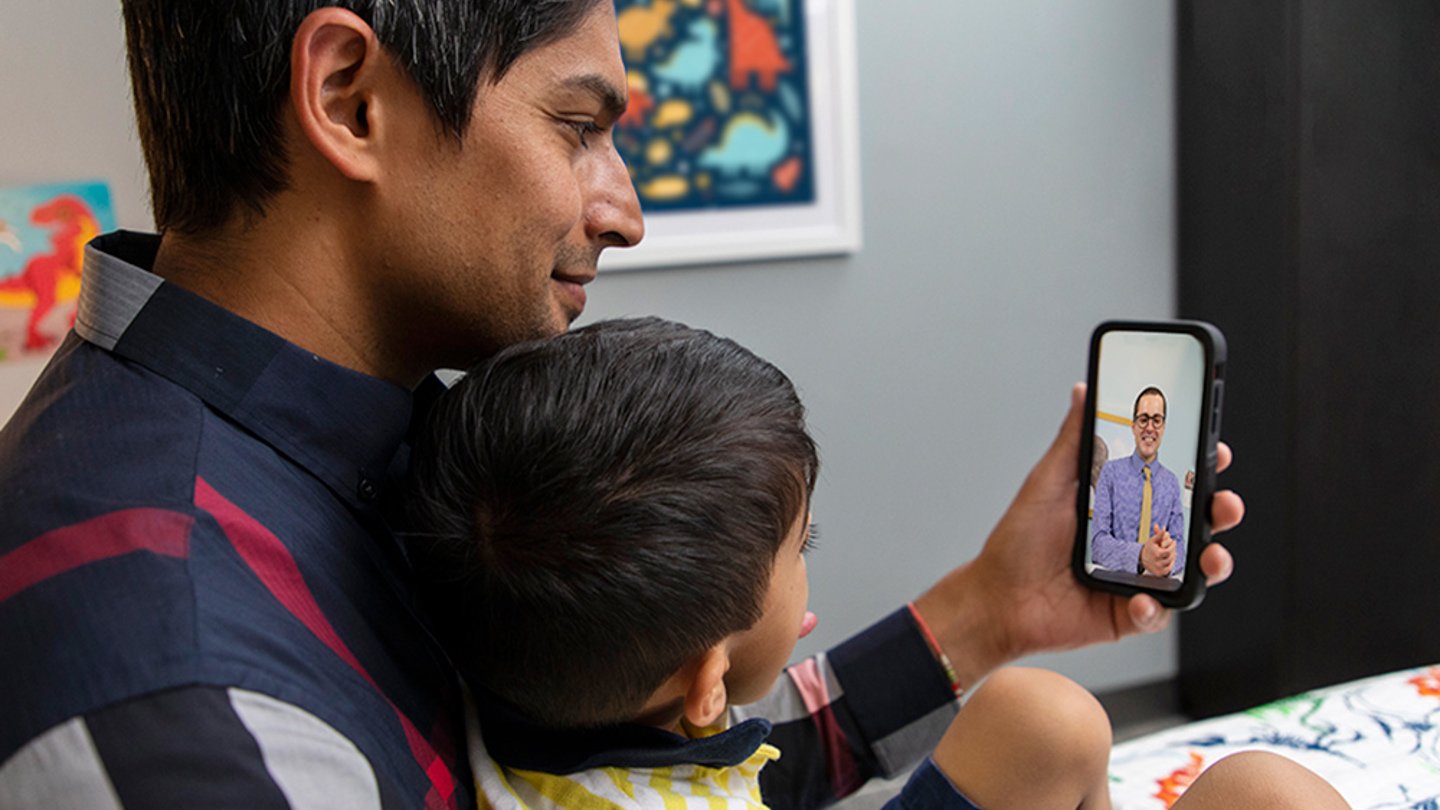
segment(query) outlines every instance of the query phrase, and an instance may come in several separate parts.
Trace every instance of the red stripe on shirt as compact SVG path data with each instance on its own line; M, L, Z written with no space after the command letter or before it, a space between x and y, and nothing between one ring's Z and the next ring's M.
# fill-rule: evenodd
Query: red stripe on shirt
M0 603L45 580L98 561L143 551L178 558L187 558L190 532L194 516L168 510L149 508L134 508L117 511L45 533L0 557Z
M825 675L816 659L812 658L790 667L787 671L815 726L824 752L828 776L831 783L831 795L838 797L846 796L858 789L863 782L858 765L834 710Z
M340 637L318 605L289 549L271 532L258 521L221 495L202 478L197 477L195 491L196 506L213 516L237 552L275 598L308 629L378 692L380 687ZM425 799L426 809L450 807L455 787L454 778L448 766L404 713L386 697L386 701L399 719L414 757L431 782L432 787Z

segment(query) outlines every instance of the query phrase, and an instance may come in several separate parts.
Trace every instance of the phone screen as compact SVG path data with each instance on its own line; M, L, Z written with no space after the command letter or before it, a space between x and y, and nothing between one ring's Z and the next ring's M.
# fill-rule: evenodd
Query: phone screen
M1197 333L1120 328L1101 332L1094 352L1090 395L1094 419L1089 425L1089 469L1082 471L1082 484L1088 483L1088 523L1084 533L1083 572L1097 580L1151 591L1172 592L1181 590L1192 571L1191 545L1208 541L1208 528L1196 524L1197 481L1208 481L1206 468L1214 427L1208 416L1219 411L1211 405L1213 350Z

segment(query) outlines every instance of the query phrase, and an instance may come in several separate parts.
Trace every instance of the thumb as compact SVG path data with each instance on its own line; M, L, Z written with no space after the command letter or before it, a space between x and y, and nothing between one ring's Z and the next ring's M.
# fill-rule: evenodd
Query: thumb
M1061 424L1059 432L1034 472L1048 484L1072 485L1077 481L1079 452L1086 388L1085 383L1078 383L1072 388L1070 408Z

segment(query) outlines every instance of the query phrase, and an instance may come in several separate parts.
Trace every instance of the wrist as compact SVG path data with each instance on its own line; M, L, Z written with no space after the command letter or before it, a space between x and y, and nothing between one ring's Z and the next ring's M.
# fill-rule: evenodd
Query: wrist
M1018 657L1006 632L1003 616L991 618L993 606L985 588L985 579L976 572L977 560L951 572L933 587L909 604L912 612L942 659L949 662L949 675L960 689L969 689L995 670Z

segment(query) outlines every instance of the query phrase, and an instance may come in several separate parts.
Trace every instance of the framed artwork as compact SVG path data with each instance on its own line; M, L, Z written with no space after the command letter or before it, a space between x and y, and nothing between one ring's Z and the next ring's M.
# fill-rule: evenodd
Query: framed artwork
M620 39L627 70L630 107L614 129L615 144L627 163L646 217L646 237L640 246L605 252L601 269L666 266L853 252L861 246L853 0L616 0Z
M42 357L50 352L73 324L79 293L84 246L92 238L116 227L109 188L103 181L0 188L0 362Z

